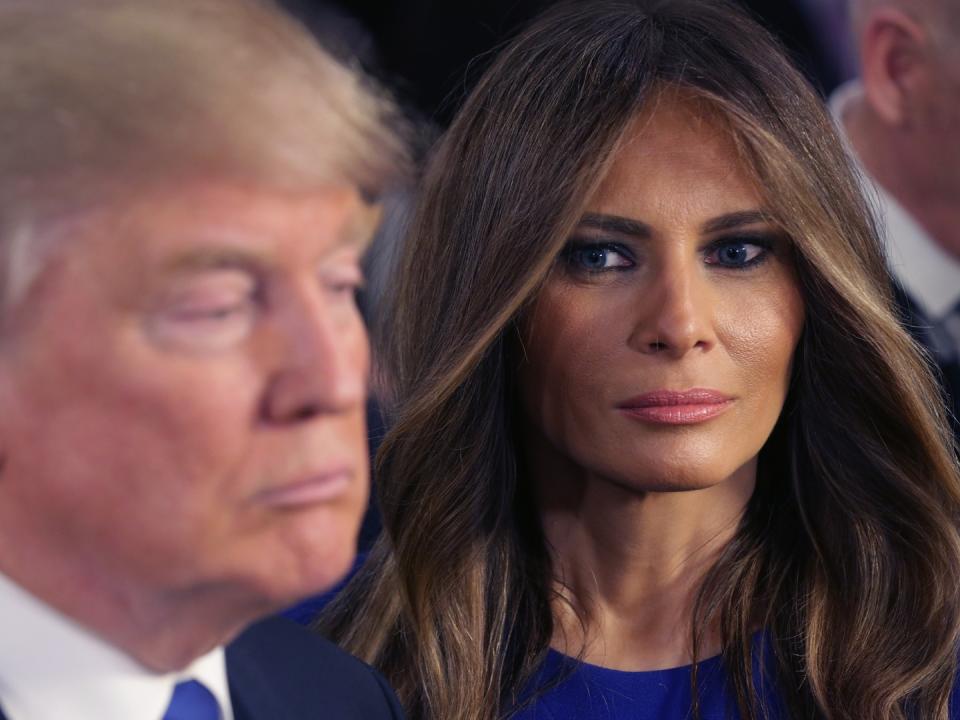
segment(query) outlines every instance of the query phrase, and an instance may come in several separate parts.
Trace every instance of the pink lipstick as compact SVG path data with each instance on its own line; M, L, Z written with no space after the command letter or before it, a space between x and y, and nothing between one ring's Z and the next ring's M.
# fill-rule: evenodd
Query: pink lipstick
M632 419L653 424L674 425L688 425L707 421L723 413L733 402L734 398L716 390L696 388L684 391L658 390L634 397L617 405L618 409Z

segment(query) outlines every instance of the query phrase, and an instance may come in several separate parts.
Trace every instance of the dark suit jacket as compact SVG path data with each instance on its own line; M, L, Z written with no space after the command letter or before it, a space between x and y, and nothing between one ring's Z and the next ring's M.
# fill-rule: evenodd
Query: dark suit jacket
M936 368L946 399L946 405L951 421L955 437L960 445L960 362L945 363L941 361ZM931 350L930 329L929 321L916 303L898 284L895 288L896 299L901 311L902 319L907 328L918 342Z
M403 714L393 694L381 676L361 662L291 621L277 617L257 622L226 647L227 674L235 720L402 720ZM0 720L6 719L0 711Z

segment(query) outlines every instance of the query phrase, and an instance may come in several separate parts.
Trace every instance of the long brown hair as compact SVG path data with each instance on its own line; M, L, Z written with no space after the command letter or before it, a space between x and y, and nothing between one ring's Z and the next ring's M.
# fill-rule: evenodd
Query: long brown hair
M779 685L792 718L892 720L909 716L945 720L960 634L960 482L936 385L920 352L896 320L882 250L854 175L822 104L766 31L733 7L717 0L672 0L657 2L598 2L566 5L544 15L505 49L482 79L432 156L402 259L390 314L381 325L381 347L394 391L393 426L378 455L379 499L385 530L369 561L323 617L322 628L344 647L383 670L415 720L493 720L508 713L546 654L553 629L551 560L518 458L515 430L516 319L533 300L624 136L625 128L662 88L683 88L718 110L777 223L793 239L807 315L788 404L761 455L757 487L735 536L701 584L691 630L694 646L711 622L721 627L723 653L743 718L761 718L751 671L751 631L759 619L772 641Z

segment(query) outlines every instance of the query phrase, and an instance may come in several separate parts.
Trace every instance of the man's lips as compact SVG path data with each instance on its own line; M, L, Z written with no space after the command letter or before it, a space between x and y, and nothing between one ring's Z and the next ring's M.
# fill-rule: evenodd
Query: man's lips
M617 408L630 418L653 424L676 425L694 424L712 419L725 411L733 403L734 398L717 390L701 388L695 388L690 390L678 391L663 389L653 391L636 396L618 404Z
M272 486L258 492L254 497L257 503L277 508L289 508L331 501L345 493L354 481L356 472L350 465L327 468L299 475L297 479Z

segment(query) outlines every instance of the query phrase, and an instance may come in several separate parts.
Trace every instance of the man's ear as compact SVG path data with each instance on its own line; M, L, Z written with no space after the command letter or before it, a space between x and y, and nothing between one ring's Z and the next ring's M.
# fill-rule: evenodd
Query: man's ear
M10 424L16 422L16 407L17 399L15 395L17 387L16 380L12 371L8 348L4 343L5 338L0 337L0 482L2 482L9 448L9 434Z
M0 420L0 484L2 484L6 477L5 473L9 448L8 419L4 418ZM9 414L5 412L9 407L6 393L4 392L5 388L0 387L0 413ZM5 381L3 369L0 369L0 384Z
M861 75L867 99L874 112L887 124L903 128L910 124L918 94L922 93L929 71L930 42L926 30L919 22L897 8L884 7L874 10L867 19L861 38Z

